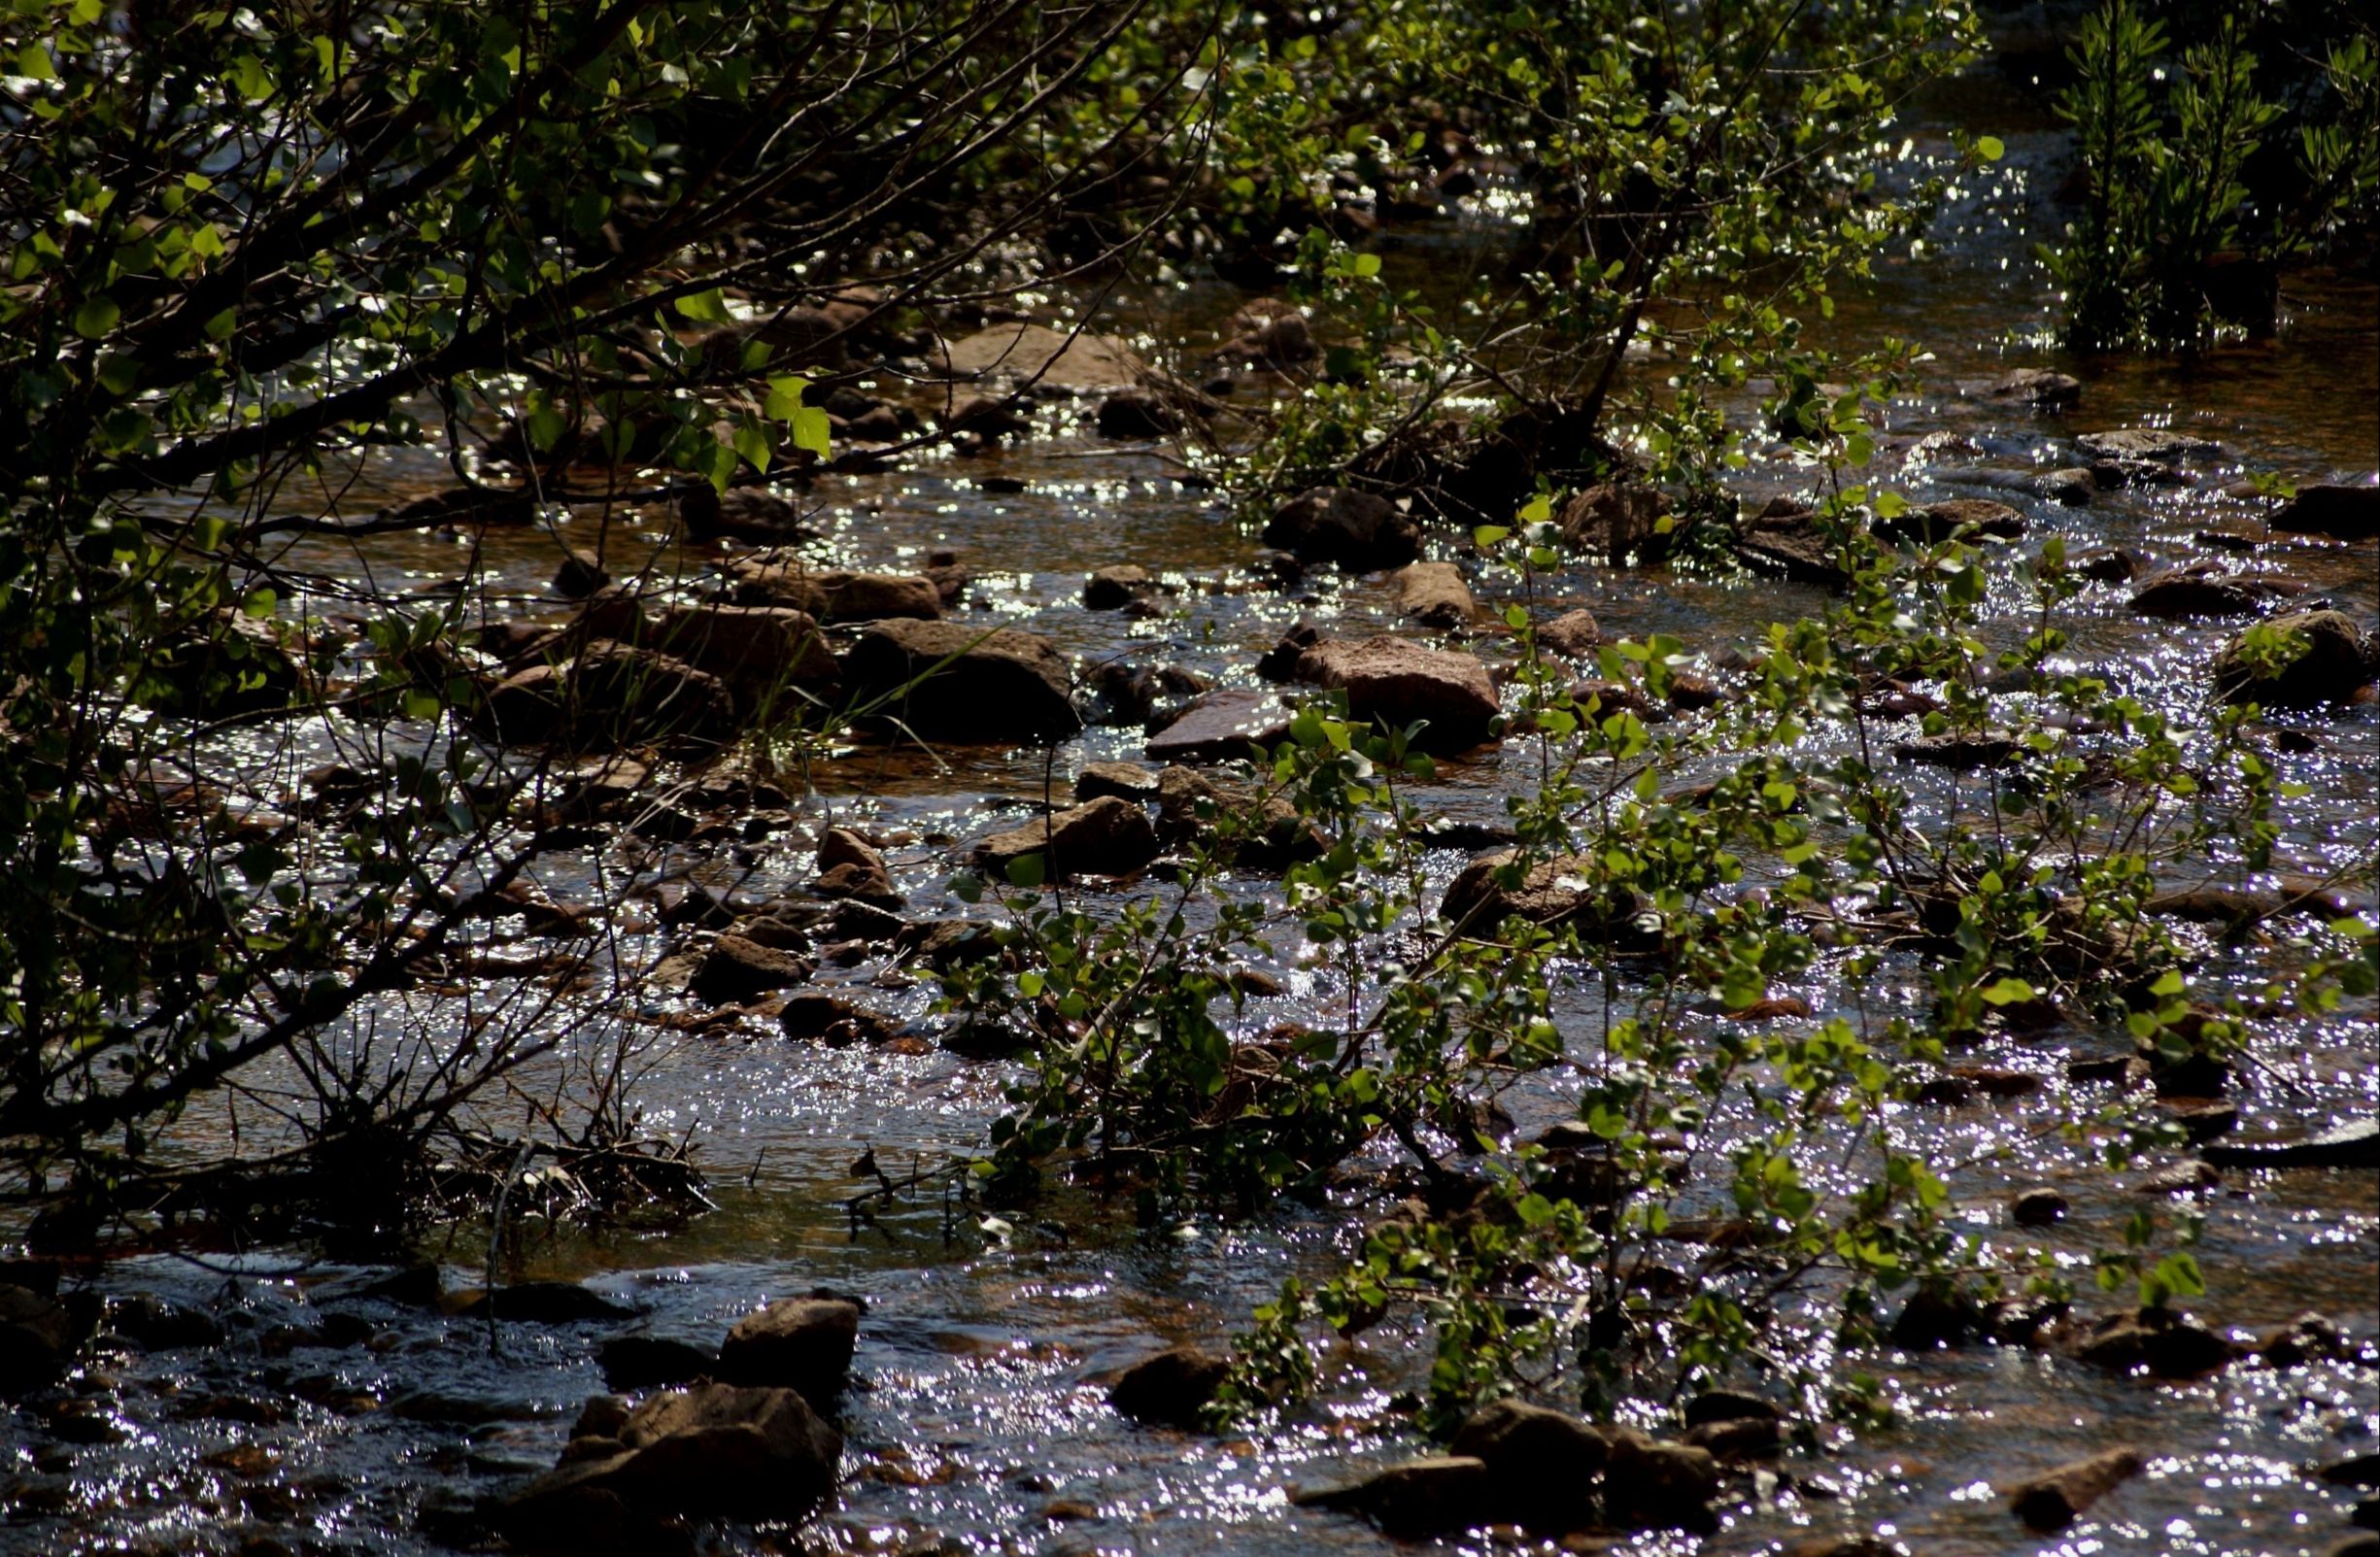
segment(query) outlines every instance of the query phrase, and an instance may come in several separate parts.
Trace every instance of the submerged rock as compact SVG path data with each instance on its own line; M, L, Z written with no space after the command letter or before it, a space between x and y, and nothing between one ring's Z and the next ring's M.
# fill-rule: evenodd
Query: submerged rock
M2021 512L2003 503L1978 498L1961 498L1912 507L1892 518L1876 520L1872 527L1877 536L1894 543L1909 541L1932 544L1963 532L1968 536L2006 540L2020 539L2027 532L2028 525Z
M1036 820L1024 827L997 833L979 841L971 851L975 863L994 872L1003 871L1015 861L1034 854L1045 856L1045 879L1053 881L1083 874L1121 875L1141 869L1160 852L1155 829L1140 804L1108 795Z
M717 1352L683 1340L643 1335L614 1337L599 1344L595 1355L608 1388L623 1391L690 1383L710 1373L717 1365Z
M1138 1422L1192 1430L1203 1426L1205 1409L1229 1374L1230 1361L1193 1346L1183 1345L1167 1349L1129 1367L1115 1378L1108 1392L1109 1404L1121 1414Z
M2170 571L2148 580L2129 597L2128 606L2136 614L2167 619L2256 614L2265 606L2265 596L2237 580L2207 572Z
M1427 648L1392 637L1377 636L1360 641L1325 641L1307 651L1298 661L1301 678L1325 688L1345 692L1351 716L1361 722L1379 721L1395 728L1425 722L1415 743L1420 749L1443 755L1464 752L1489 739L1500 706L1484 664L1475 656L1457 651Z
M2082 1512L2125 1480L2140 1473L2145 1467L2141 1455L2128 1448L2117 1448L2064 1465L2009 1488L2013 1513L2030 1529L2045 1535L2071 1524Z
M1435 1456L1408 1461L1379 1470L1350 1484L1335 1488L1293 1493L1291 1501L1301 1506L1349 1512L1371 1519L1386 1534L1402 1540L1455 1533L1493 1520L1491 1484L1486 1465L1468 1456Z
M2221 453L2220 444L2174 428L2125 428L2079 435L2074 441L2078 450L2094 459L2170 462L2187 457L2212 457Z
M1993 398L2020 400L2043 410L2061 409L2079 403L2083 390L2082 383L2070 375L2042 368L2020 368L2010 372L1987 391Z
M2197 1377L2226 1366L2238 1355L2232 1344L2191 1317L2160 1308L2145 1308L2135 1312L2112 1316L2094 1325L2077 1346L2077 1356L2091 1365L2119 1372L2144 1371L2160 1379L2177 1380Z
M448 1302L448 1312L462 1317L479 1317L492 1307L497 1320L537 1324L559 1324L632 1317L635 1311L576 1283L558 1281L518 1282L490 1291L483 1289L458 1294Z
M1031 742L1071 735L1083 726L1070 697L1068 662L1047 638L1016 629L986 630L957 623L920 621L882 621L866 629L845 658L846 687L857 695L880 704L879 717L900 721L922 740Z

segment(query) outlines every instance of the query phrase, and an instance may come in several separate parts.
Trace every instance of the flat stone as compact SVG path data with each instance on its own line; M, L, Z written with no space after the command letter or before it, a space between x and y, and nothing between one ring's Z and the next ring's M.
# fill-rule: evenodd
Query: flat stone
M1080 802L1109 796L1138 801L1154 799L1158 793L1158 776L1155 770L1135 763L1118 762L1101 762L1086 764L1074 781L1073 795Z
M947 361L954 376L1000 379L1009 383L1078 394L1137 388L1147 372L1147 366L1128 346L1102 335L1063 331L1033 323L1001 323L950 343Z
M2209 457L2221 454L2221 444L2172 428L2125 428L2079 435L2074 441L2078 450L2095 459L2170 462L2187 457Z
M2200 1157L2218 1168L2380 1168L2380 1123L2364 1118L2296 1139L2210 1142L2200 1148Z
M1457 651L1428 648L1392 637L1377 636L1360 641L1325 640L1300 657L1299 676L1322 688L1345 692L1351 716L1359 722L1378 721L1396 728L1422 724L1414 742L1421 750L1446 756L1467 751L1491 738L1490 725L1501 709L1485 666L1477 657Z
M2079 403L2083 390L2082 383L2071 375L2041 368L2019 368L2011 371L1987 391L1990 397L2021 400L2040 409L2059 409Z
M1251 745L1270 747L1287 738L1291 716L1277 694L1246 689L1219 689L1199 696L1179 717L1147 739L1143 750L1150 760L1163 762L1215 762L1249 757Z

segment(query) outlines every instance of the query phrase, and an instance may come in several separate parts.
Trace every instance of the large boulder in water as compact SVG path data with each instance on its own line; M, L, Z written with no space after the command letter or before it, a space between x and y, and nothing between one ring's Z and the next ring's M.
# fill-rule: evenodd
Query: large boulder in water
M811 615L792 607L707 604L667 606L655 631L658 647L726 684L741 708L749 712L789 688L830 689L839 680L840 666Z
M1123 1416L1144 1423L1189 1430L1202 1427L1204 1412L1229 1375L1229 1361L1190 1345L1171 1347L1126 1369L1113 1382L1108 1397L1111 1405Z
M588 643L577 656L563 663L533 665L488 689L477 716L483 728L508 742L552 743L585 749L610 749L673 737L714 744L726 741L735 730L735 703L723 683L716 677L667 654L612 641Z
M742 1318L731 1330L719 1352L718 1376L733 1384L796 1390L816 1408L829 1409L843 1386L855 1349L861 1307L855 1301L832 1297L816 1296L775 1302Z
M2274 530L2319 533L2352 539L2380 536L2380 484L2368 479L2353 483L2309 485L2299 488L2293 499L2271 517L2270 524Z
M1146 866L1159 853L1158 837L1145 810L1139 803L1108 795L1034 820L1025 826L987 836L974 846L971 857L978 865L1002 873L1017 861L1036 854L1043 857L1044 879L1055 881L1082 874L1123 875Z
M1484 664L1475 656L1457 651L1433 649L1384 635L1358 641L1325 641L1303 653L1298 663L1299 678L1327 689L1345 692L1351 716L1362 723L1377 720L1397 728L1427 722L1415 744L1439 755L1464 752L1488 740L1500 706Z
M664 1535L658 1523L667 1515L799 1521L809 1516L832 1492L841 1450L841 1435L795 1390L707 1383L658 1395L631 1411L613 1433L593 1432L572 1439L559 1468L531 1483L505 1509L498 1523L517 1546L527 1550L610 1553L669 1548L644 1543ZM606 1418L589 1426L614 1427Z
M2212 666L2216 693L2228 702L2257 702L2269 707L2308 708L2348 702L2380 675L2380 640L2340 611L2323 610L2283 615L2231 639L2218 655ZM2289 633L2303 639L2304 648L2277 669L2260 670L2252 645L2251 633Z
M1486 1465L1497 1514L1538 1531L1556 1533L1590 1527L1597 1522L1597 1484L1611 1457L1610 1444L1602 1429L1550 1409L1506 1399L1481 1408L1460 1425L1449 1446L1453 1454L1477 1458Z
M1046 638L1017 629L990 630L949 622L887 621L866 630L845 657L846 689L866 700L885 700L875 713L901 722L922 740L1031 742L1072 735L1083 724L1069 695L1069 663Z
M1304 562L1334 562L1359 571L1400 567L1414 560L1419 547L1419 527L1404 513L1382 496L1349 488L1326 487L1308 491L1276 507L1261 537L1266 545L1293 553Z

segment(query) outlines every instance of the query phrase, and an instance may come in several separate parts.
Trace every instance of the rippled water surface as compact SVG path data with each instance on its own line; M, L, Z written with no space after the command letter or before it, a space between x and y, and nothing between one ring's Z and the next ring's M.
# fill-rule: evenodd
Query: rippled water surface
M1326 1271L1356 1202L1147 1233L1095 1202L1047 1206L989 1231L929 1198L856 1233L842 1208L865 1149L889 1168L973 1148L1002 1103L1003 1070L931 1050L796 1048L763 1023L646 1036L645 1124L697 1144L720 1208L667 1233L533 1240L509 1275L580 1277L642 1311L632 1325L505 1326L498 1356L474 1322L341 1294L365 1274L274 1256L151 1257L97 1272L99 1283L214 1304L233 1336L219 1352L102 1359L88 1384L108 1431L16 1415L0 1444L4 1550L228 1550L268 1535L294 1550L421 1551L422 1513L551 1463L581 1400L602 1388L591 1347L624 1327L710 1343L758 1301L824 1285L866 1298L840 1503L806 1533L720 1531L725 1547L1048 1552L1376 1552L1388 1543L1358 1522L1289 1507L1285 1489L1416 1449L1385 1402L1427 1368L1412 1336L1383 1325L1343 1349L1368 1386L1337 1393L1333 1409L1254 1441L1131 1428L1104 1405L1103 1375L1173 1339L1219 1341L1289 1273ZM1891 417L1897 439L1961 433L1981 451L1900 471L1913 496L1989 495L2023 509L2039 537L2131 548L2155 564L2203 556L2202 529L2262 530L2263 503L2231 492L2249 471L2311 480L2370 471L2380 436L2380 333L2369 281L2294 279L2277 337L2220 350L2196 364L2063 359L2038 343L2049 322L2028 245L2053 226L2061 140L2021 80L1988 69L1948 95L1913 132L1919 155L1942 153L1941 122L1995 127L2011 154L1955 201L1930 253L1892 267L1831 326L1838 345L1900 333L1933 354ZM1869 1360L1902 1420L1793 1453L1752 1482L1711 1541L1647 1537L1631 1549L1763 1553L1817 1534L1886 1533L1919 1553L2316 1553L2346 1532L2350 1494L2304 1479L2303 1466L2370 1451L2380 1416L2372 1371L2346 1364L2227 1372L2188 1386L2110 1378L2056 1356L1991 1349ZM1252 659L1301 615L1336 626L1394 622L1383 580L1314 577L1302 596L1250 583L1255 542L1160 457L1073 429L976 459L929 455L908 474L820 482L821 557L873 569L954 549L977 569L969 621L1028 623L1084 663L1118 656L1253 686ZM827 813L906 840L890 851L913 918L958 911L943 890L957 841L1023 820L1025 804L1091 761L1140 756L1137 731L1097 729L1055 752L859 750L823 764L799 825L706 861L756 897L807 877L810 841ZM2315 1308L2373 1337L2380 1190L2369 1172L2233 1175L2207 1199L2203 1315L2250 1331ZM2141 1168L2111 1174L2090 1142L2040 1132L2058 1098L1912 1113L1905 1128L1947 1163L2013 1147L1952 1186L1972 1230L2004 1240L2009 1190L2048 1182L2074 1202L2068 1228L2021 1236L2079 1257L2140 1203ZM1794 586L1578 567L1558 577L1558 603L1588 605L1610 635L1668 632L1715 654L1823 600ZM2295 867L2368 870L2380 844L2380 708L2292 721L2314 738L2284 774L2308 790L2288 804L2282 852ZM2328 1024L2261 1030L2241 1133L2374 1114L2375 1011L2365 1000ZM2067 509L1993 483L2064 463L2075 432L2170 422L2223 442L2186 487L2129 491ZM2137 620L2104 585L2082 601L2070 653L2147 699L2195 721L2217 627ZM2027 1472L2118 1443L2142 1449L2150 1469L2053 1541L2023 1538L1997 1488ZM2374 548L2303 539L2261 548L2255 561L2371 623L2380 613ZM1427 801L1448 815L1487 819L1534 765L1518 748L1445 770ZM2047 418L1966 392L2017 364L2065 367L2088 385L2080 410ZM1178 589L1149 622L1078 606L1085 571L1140 562ZM432 590L460 569L462 543L411 535L373 542L372 569ZM1234 296L1197 288L1123 319L1195 353ZM552 614L550 540L492 536L493 586ZM268 1332L335 1311L362 1315L367 1340L274 1357ZM2067 1031L1975 1056L2056 1077L2067 1054L2115 1040ZM1283 948L1284 997L1250 1003L1251 1028L1308 1013L1328 991ZM1563 1070L1525 1080L1509 1102L1524 1130L1568 1114ZM906 1019L923 1016L927 987L884 988L873 964L827 971ZM593 858L547 863L542 885L564 902L593 899ZM352 574L352 551L308 542L292 563ZM450 1287L477 1283L475 1233L448 1250ZM399 466L366 482L397 496L439 480ZM1825 1013L1845 993L1821 965L1799 992ZM281 1402L282 1421L247 1421L221 1398ZM1780 460L1753 469L1752 490L1789 488L1799 473ZM1389 244L1389 277L1433 250ZM1582 1032L1601 1015L1582 993L1569 999Z

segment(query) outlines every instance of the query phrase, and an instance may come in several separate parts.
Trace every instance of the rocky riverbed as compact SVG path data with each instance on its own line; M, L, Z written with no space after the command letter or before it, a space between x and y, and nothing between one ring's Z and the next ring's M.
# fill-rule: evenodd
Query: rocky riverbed
M1831 1419L1806 1401L1705 1391L1645 1420L1594 1426L1545 1406L1494 1406L1436 1447L1411 1426L1426 1346L1396 1322L1340 1344L1361 1387L1244 1437L1204 1431L1195 1411L1231 1332L1291 1273L1320 1274L1375 1205L1359 1184L1330 1202L1152 1228L1078 1188L1012 1217L934 1195L867 1192L978 1146L1013 1074L1002 1038L933 1015L934 971L981 948L950 877L1037 853L1082 904L1112 912L1246 782L1227 764L1317 689L1431 732L1432 889L1460 894L1537 761L1491 724L1510 704L1512 577L1383 495L1323 489L1243 526L1182 457L1186 429L1264 400L1315 351L1296 311L1212 283L1112 303L1077 340L1064 309L879 346L836 393L836 465L777 486L588 505L559 524L454 525L292 544L292 571L393 573L434 599L474 562L490 733L561 749L524 821L557 844L488 907L488 940L392 1003L435 1032L468 1022L470 990L574 990L595 962L630 970L631 994L585 1053L629 1056L647 1134L697 1147L710 1207L635 1228L543 1219L485 1264L484 1223L452 1227L401 1271L200 1240L101 1265L38 1257L0 1265L0 1547L56 1551L805 1550L860 1552L1376 1551L1403 1539L1519 1547L1561 1520L1553 1495L1585 1488L1599 1518L1568 1550L2337 1553L2375 1545L2375 1007L2259 1029L2237 1076L2159 1079L2121 1037L2065 1024L1997 1030L1908 1108L1908 1136L1949 1163L1962 1229L2076 1267L2140 1205L2201 1207L2208 1292L2180 1323L2010 1308L1903 1313L1889 1348L1853 1361L1889 1418ZM2012 133L2005 180L1955 212L1947 254L1885 279L1835 331L1921 335L1936 354L1891 410L1877 467L1911 494L1906 539L1962 527L1993 557L1993 631L2026 629L2015 563L2059 539L2091 578L2069 620L2071 659L2183 720L2250 693L2273 709L2257 737L2292 784L2275 873L2170 885L2157 911L2190 926L2219 978L2244 927L2281 914L2373 911L2380 520L2371 285L2308 278L2276 337L2177 371L2060 359L2030 342L2002 265L2041 219L2024 183L2050 153L2047 126ZM1746 472L1717 567L1674 567L1648 552L1658 502L1623 486L1579 494L1558 515L1572 550L1536 597L1547 647L1595 679L1594 646L1667 632L1690 657L1665 698L1615 685L1649 720L1695 722L1727 705L1768 624L1822 609L1834 581L1808 526L1811 471L1779 443ZM336 748L239 757L231 807L268 817L370 799L380 770ZM730 737L776 700L804 694L874 703L862 734L782 764ZM2195 1144L2111 1173L2093 1137L2049 1127L2124 1096L2159 1098ZM1290 945L1241 969L1250 1031L1312 1016L1333 986ZM1995 761L1922 733L1939 687L1877 689L1901 762L1954 767ZM2256 683L2231 646L2250 624L2287 621L2321 646L2285 686ZM1555 1069L1510 1090L1505 1134L1560 1140L1577 1084ZM438 471L391 459L357 481L356 517L450 499ZM1760 1015L1772 1021L1843 1015L1859 996L1819 968ZM1260 896L1303 844L1287 816L1241 864ZM1459 238L1443 226L1383 238L1391 266ZM1608 997L1585 989L1565 1009L1584 1029Z

